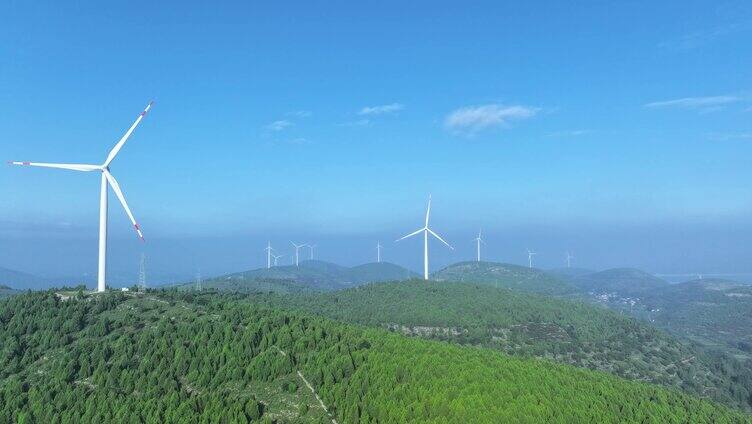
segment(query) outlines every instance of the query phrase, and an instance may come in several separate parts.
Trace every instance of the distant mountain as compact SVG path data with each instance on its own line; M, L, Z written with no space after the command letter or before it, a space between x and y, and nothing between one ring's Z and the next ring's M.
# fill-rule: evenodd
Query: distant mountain
M449 266L435 273L433 279L441 281L471 282L499 287L539 293L560 295L573 292L575 288L564 280L537 269L508 264L489 262L461 262Z
M463 344L487 347L522 356L536 356L583 367L609 372L627 378L662 384L748 408L752 405L752 399L731 399L732 391L743 393L752 388L752 370L731 358L720 360L708 358L667 334L647 324L598 306L514 290L499 289L479 284L412 280L404 282L369 284L339 291L286 296L264 295L251 298L270 306L305 311L341 321L389 329L402 334L451 341Z
M415 273L397 265L385 262L365 264L350 268L323 261L313 260L308 260L300 263L299 268L293 265L264 268L222 276L204 282L204 287L230 291L253 292L264 292L268 291L286 293L305 291L325 291L336 290L372 282L378 282L404 280L416 277ZM193 283L188 283L184 287L190 287Z
M50 283L46 279L22 272L0 267L0 284L19 289L41 289L49 287Z
M648 292L669 286L668 282L641 270L630 268L617 268L583 275L570 279L571 284L577 287L580 291L587 292L592 292L597 294L606 293L615 293L621 296L639 296Z
M22 293L22 291L13 289L5 285L0 285L0 299Z

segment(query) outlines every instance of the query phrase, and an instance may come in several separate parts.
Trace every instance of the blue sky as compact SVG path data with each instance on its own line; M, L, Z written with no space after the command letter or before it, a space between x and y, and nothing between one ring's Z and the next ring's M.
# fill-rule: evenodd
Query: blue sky
M0 6L0 148L7 160L99 163L150 98L157 104L111 166L153 247L139 247L113 197L111 203L112 247L128 253L112 261L129 270L137 251L147 248L163 270L178 273L196 264L194 258L178 264L179 242L193 247L211 273L258 266L264 257L250 247L268 238L330 240L320 248L325 258L344 263L368 261L368 239L392 240L419 225L428 192L435 196L435 228L457 241L459 254L437 251L437 266L469 256L466 240L482 226L494 241L488 252L494 259L522 263L525 247L541 250L541 266L560 266L563 249L580 251L581 264L596 268L628 264L660 271L695 269L748 271L751 200L749 157L752 151L752 7L749 2L583 2L578 5L538 2L522 4L409 2L277 2L273 5L180 3L171 5L134 1L116 5L7 2ZM0 266L51 275L84 273L95 268L98 179L93 175L7 167L0 175ZM392 247L395 262L418 267L418 243ZM59 245L79 246L62 260Z

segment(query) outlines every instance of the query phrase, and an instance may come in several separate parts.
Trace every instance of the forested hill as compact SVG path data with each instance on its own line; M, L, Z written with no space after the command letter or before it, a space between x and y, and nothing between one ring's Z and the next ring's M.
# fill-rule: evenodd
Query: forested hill
M431 278L438 281L451 281L468 282L491 285L498 288L510 288L522 291L534 292L555 295L561 295L574 292L575 288L564 280L537 269L524 267L516 265L490 262L476 262L461 262L447 267L435 273Z
M636 299L634 305L628 308L620 299L609 298L605 301L609 306L631 312L640 317L651 321L656 325L682 337L686 337L711 349L728 352L739 357L752 358L752 286L732 281L717 279L701 279L678 284L669 285L644 293Z
M397 265L385 262L365 264L353 267L346 267L324 261L312 260L300 261L300 266L289 265L258 269L225 275L208 281L206 287L212 287L224 291L252 292L267 291L283 292L310 291L323 291L336 290L370 282L374 282L404 280L416 277L415 273Z
M263 420L267 422L330 422L300 376L304 376L339 423L437 423L562 422L634 422L703 423L752 422L750 416L680 393L599 373L533 359L516 359L491 350L456 346L365 329L323 319L259 307L216 294L150 293L143 295L115 293L82 298L76 295L65 300L48 291L6 298L0 305L0 422L36 423L119 422L243 422Z
M609 372L626 378L651 382L682 389L690 393L710 397L736 407L748 409L752 406L752 372L747 366L730 357L710 357L691 348L669 335L642 322L598 306L477 284L413 280L406 282L373 284L336 292L294 296L255 296L253 300L279 307L302 310L342 321L390 329L400 333L487 347L522 356L538 356L582 367Z
M641 270L630 268L616 268L589 274L582 275L571 280L571 283L584 292L592 292L598 294L614 293L620 296L638 296L669 286L668 282Z

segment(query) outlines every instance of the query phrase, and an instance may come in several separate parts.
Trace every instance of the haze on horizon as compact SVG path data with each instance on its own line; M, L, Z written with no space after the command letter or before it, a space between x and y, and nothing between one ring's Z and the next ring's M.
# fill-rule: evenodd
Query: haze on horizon
M208 276L264 265L267 239L290 255L289 241L316 242L318 258L346 265L374 261L376 241L385 245L384 259L417 270L421 262L420 241L391 242L420 224L428 194L434 194L432 225L458 249L452 253L432 243L432 269L473 257L473 237L481 227L488 242L485 255L489 260L525 264L527 247L539 252L535 264L543 268L563 267L565 250L575 253L573 265L593 269L628 266L659 273L750 273L752 218L749 157L752 152L752 79L746 70L752 65L752 3L726 2L547 5L543 14L539 4L500 5L490 1L469 9L458 3L436 10L430 3L326 4L237 5L223 9L201 4L186 10L136 1L121 6L86 3L40 7L14 2L0 5L0 149L5 159L98 164L150 98L157 104L112 166L148 242L141 246L112 196L110 202L110 273L136 276L140 252L148 254L150 271L165 278L186 278L198 267ZM44 276L77 276L96 271L98 179L74 173L6 167L0 173L0 266Z

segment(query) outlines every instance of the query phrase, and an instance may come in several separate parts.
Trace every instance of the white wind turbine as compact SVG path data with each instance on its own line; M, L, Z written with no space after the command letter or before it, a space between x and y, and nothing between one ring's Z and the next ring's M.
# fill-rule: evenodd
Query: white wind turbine
M272 254L273 260L274 261L273 263L275 267L278 266L278 259L282 258L285 255L276 255Z
M267 269L271 268L272 251L274 251L274 250L271 246L269 240L268 245L264 250L267 252Z
M477 245L477 262L481 262L481 243L486 244L481 235L481 231L480 229L478 235L474 240L476 241Z
M377 263L381 263L381 253L382 245L380 245L380 242L377 242L376 251L377 249Z
M295 252L295 265L296 267L299 266L299 249L307 246L307 244L299 244L301 245L296 244L293 242L290 243L294 246Z
M567 268L571 268L571 259L575 257L568 251L567 250L566 255Z
M528 255L529 264L529 268L532 268L532 257L538 253L534 252L533 252L528 249L527 251Z
M435 237L451 249L455 249L450 245L436 233L428 227L429 223L430 212L431 206L431 196L429 195L428 205L426 214L425 219L425 223L424 227L414 232L404 236L397 240L397 242L416 235L423 233L424 237L424 280L428 280L429 276L428 271L429 267L428 244L428 237L429 233Z
M131 221L139 237L144 240L141 230L127 204L119 185L110 172L109 166L137 126L146 115L154 103L150 102L110 152L103 164L99 165L77 164L41 163L33 162L9 162L14 165L30 166L62 169L86 172L96 171L101 172L99 227L98 277L97 292L104 292L106 287L107 217L108 211L108 185L112 188L124 208L127 215Z

